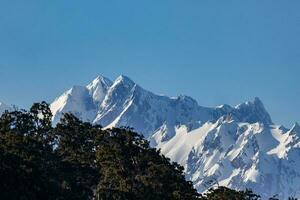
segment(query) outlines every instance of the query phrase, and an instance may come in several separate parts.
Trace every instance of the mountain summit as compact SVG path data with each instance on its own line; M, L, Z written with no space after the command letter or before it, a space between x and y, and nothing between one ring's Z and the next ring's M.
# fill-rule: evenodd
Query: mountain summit
M263 103L262 102L258 97L256 97L253 102L247 102L240 104L239 105L235 107L238 112L237 115L240 119L240 121L244 121L253 123L257 122L261 122L268 125L273 124L273 123L269 114L266 110Z
M127 76L121 75L115 81L111 81L103 76L99 76L86 86L75 86L56 99L51 105L54 123L56 123L64 112L71 112L83 120L99 124L105 127L122 126L128 126L133 127L147 138L157 144L173 137L175 133L175 127L188 123L190 130L198 127L203 123L209 121L217 121L221 116L230 115L240 121L245 121L253 123L257 122L261 122L265 124L272 124L272 120L259 99L255 98L254 102L247 102L234 107L227 105L211 108L199 106L197 102L192 98L187 96L181 96L174 98L154 94L144 89L138 85ZM164 129L163 133L158 131Z
M53 123L57 123L63 113L70 112L85 121L101 125L105 128L126 126L132 127L150 141L151 145L160 149L163 154L185 167L187 179L192 181L199 192L205 191L210 187L217 184L237 189L251 188L264 197L268 197L278 194L281 199L292 195L300 198L300 150L299 125L297 124L290 130L273 124L272 119L259 98L255 98L253 102L245 102L234 107L227 105L223 105L215 107L202 107L192 98L187 96L171 97L157 95L144 89L126 76L119 76L114 82L103 76L99 76L86 86L74 86L59 97L50 105L53 113Z
M105 97L109 88L111 87L112 83L113 82L103 76L99 76L89 84L87 86L88 91L89 89L89 93L93 98L94 102L101 104Z

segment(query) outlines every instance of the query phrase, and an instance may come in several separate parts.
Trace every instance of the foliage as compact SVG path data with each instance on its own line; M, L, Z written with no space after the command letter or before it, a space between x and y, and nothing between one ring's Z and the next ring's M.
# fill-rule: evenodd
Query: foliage
M43 199L157 199L195 199L199 196L191 183L185 181L182 167L175 163L172 163L158 151L150 147L148 142L136 133L129 129L118 129L104 130L100 127L85 123L70 114L66 114L55 127L50 126L52 116L48 105L43 101L42 103L33 105L29 112L24 110L4 113L0 119L0 199L22 199L26 200Z
M259 195L254 194L251 190L242 191L238 191L223 187L222 186L215 189L211 189L204 195L203 200L243 200L259 200L261 199Z
M57 173L57 160L53 151L53 147L52 145L54 141L52 137L50 137L51 123L50 119L51 115L50 109L46 106L41 115L37 117L38 108L35 104L32 108L33 112L17 111L3 114L0 120L0 195L0 199L55 199L54 197L62 193L60 185L59 175ZM42 102L41 106L46 105L46 104ZM42 122L42 117L45 121Z
M77 200L93 199L102 200L133 200L191 200L195 199L208 200L259 200L260 196L253 194L251 190L237 191L224 187L209 190L206 194L201 195L196 192L191 182L185 181L184 168L176 163L171 163L169 159L162 155L159 150L150 147L149 142L129 128L116 128L105 130L99 126L83 122L71 114L65 114L61 120L56 126L52 127L52 114L47 103L34 103L30 111L23 110L4 113L0 118L0 199L19 200L48 200ZM276 199L275 196L269 199Z
M97 189L100 197L110 199L114 196L118 196L117 199L195 199L199 196L194 189L191 182L186 182L184 176L182 167L175 163L170 163L169 159L160 155L160 152L149 147L149 143L141 136L127 129L115 129L108 130L106 134L98 135L97 139L96 139L98 147L96 153L96 160L101 173L101 178Z

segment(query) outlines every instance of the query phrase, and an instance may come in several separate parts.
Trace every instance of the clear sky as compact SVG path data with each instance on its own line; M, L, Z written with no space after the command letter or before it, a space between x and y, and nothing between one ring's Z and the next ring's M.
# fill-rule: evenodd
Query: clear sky
M249 1L231 0L105 0L0 0L0 101L11 104L27 107L33 102L44 100L49 102L73 85L85 85L99 74L115 79L119 74L125 74L145 88L157 93L173 96L183 94L194 97L200 105L211 106L226 103L234 105L247 100L251 100L256 96L260 97L276 123L290 126L296 121L300 121L300 0L253 0Z

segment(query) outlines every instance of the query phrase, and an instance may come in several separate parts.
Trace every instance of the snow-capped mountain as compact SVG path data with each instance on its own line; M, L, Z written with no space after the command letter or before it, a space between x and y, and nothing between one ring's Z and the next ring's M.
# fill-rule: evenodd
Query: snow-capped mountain
M186 168L187 179L193 181L196 188L201 192L212 186L217 184L236 189L243 189L250 188L261 195L265 198L278 194L281 199L287 199L288 196L300 197L300 164L299 160L300 156L300 152L299 125L295 124L291 130L287 130L282 127L274 125L266 125L258 122L254 123L239 122L225 116L221 118L216 122L208 122L199 128L189 132L184 125L177 128L175 136L169 140L159 145L158 148L162 148L162 153L173 160L177 161Z
M199 106L197 102L190 97L185 96L173 97L162 96L154 94L142 88L126 76L120 76L113 82L106 78L100 76L86 86L74 86L54 101L51 105L51 109L54 115L54 124L58 121L63 113L67 112L71 112L83 120L99 124L105 127L122 126L127 126L134 127L135 130L145 135L146 138L150 139L154 142L159 143L173 137L175 133L175 127L183 124L188 125L190 130L197 128L205 122L218 120L221 116L231 113L233 117L240 121L255 122L262 122L266 124L272 124L271 118L264 108L261 102L258 98L253 102L248 102L241 104L234 108L228 105L211 108Z
M133 127L137 132L141 133L150 141L152 146L160 148L164 154L185 167L188 180L192 180L200 193L217 184L239 189L251 188L264 197L269 197L278 193L282 199L292 195L300 198L300 147L300 129L298 123L290 130L280 126L274 125L262 102L257 98L252 102L243 103L234 107L227 105L215 107L202 107L193 99L187 96L171 97L157 95L142 88L126 76L120 76L114 82L104 77L100 76L86 86L75 86L56 99L50 106L54 116L52 121L56 124L64 112L70 112L85 121L100 124L105 128L126 126Z

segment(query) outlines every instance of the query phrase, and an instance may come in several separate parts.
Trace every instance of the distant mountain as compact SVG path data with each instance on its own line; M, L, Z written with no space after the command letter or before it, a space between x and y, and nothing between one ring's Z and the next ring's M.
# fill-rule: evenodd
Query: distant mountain
M157 130L165 129L164 134L153 138L157 144L174 136L175 132L175 127L181 125L189 125L190 129L195 129L205 122L210 121L216 121L222 116L230 113L234 118L240 121L255 122L261 122L267 124L272 124L272 120L260 100L257 97L254 102L248 102L241 104L234 108L227 105L211 108L199 106L195 100L188 96L170 97L157 95L142 88L126 76L120 76L113 82L106 78L99 76L87 86L74 86L54 101L51 105L51 109L54 115L53 121L56 123L64 112L71 112L83 120L99 124L105 127L122 126L133 126L137 132L144 134L149 140Z
M100 76L86 86L74 86L55 100L50 106L54 116L52 121L56 124L64 112L71 112L83 120L96 124L101 124L104 128L127 126L132 127L138 132L143 134L151 143L153 147L161 148L162 153L184 166L185 166L187 179L192 181L200 193L217 184L237 189L251 188L265 198L278 194L281 199L290 196L300 197L300 129L297 123L289 130L282 126L274 125L260 98L255 98L253 102L247 102L233 107L226 105L215 107L202 107L192 98L187 96L171 97L157 95L142 88L126 76L120 76L114 82L104 77Z

